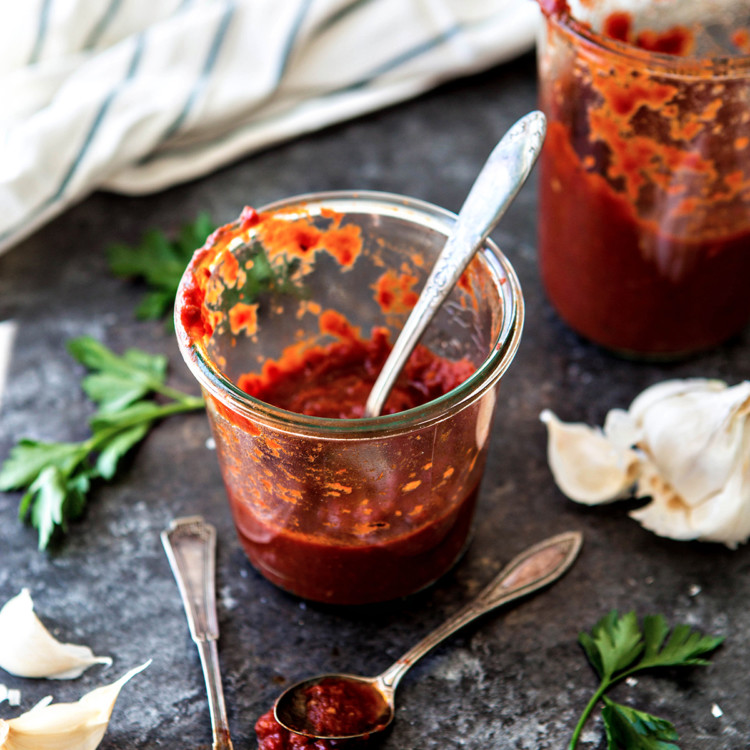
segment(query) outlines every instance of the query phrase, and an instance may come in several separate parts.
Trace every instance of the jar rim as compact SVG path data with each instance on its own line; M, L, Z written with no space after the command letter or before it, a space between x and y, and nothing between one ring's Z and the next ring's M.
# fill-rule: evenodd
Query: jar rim
M175 327L180 351L188 367L203 389L235 412L254 421L275 426L288 432L332 438L369 439L415 429L446 418L472 403L495 384L508 368L519 346L524 318L524 304L519 280L511 264L493 241L488 238L477 252L498 281L496 285L502 298L502 324L485 360L467 379L447 393L424 404L394 414L350 419L338 419L304 415L274 406L247 394L225 375L212 359L201 342L193 339L182 323L180 311L184 303L188 280L196 268L198 252L194 255L183 276L175 302ZM276 201L258 208L258 213L279 211L292 206L323 206L341 211L350 205L358 210L396 216L430 228L447 236L457 217L454 213L425 201L388 192L340 190L302 194Z
M583 43L599 51L604 52L661 73L688 77L693 76L704 77L709 76L730 77L750 74L750 54L728 55L701 57L682 56L643 49L595 30L588 24L578 20L572 14L567 3L562 7L549 8L545 2L541 0L539 4L545 18L576 37Z

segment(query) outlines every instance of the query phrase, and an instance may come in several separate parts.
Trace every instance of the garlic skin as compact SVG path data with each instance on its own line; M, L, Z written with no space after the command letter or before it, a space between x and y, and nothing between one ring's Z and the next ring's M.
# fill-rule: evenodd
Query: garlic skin
M547 425L549 438L548 445L548 461L556 481L561 491L574 501L589 505L611 502L627 496L636 481L639 456L632 450L619 451L599 428L592 428L582 423L562 423L551 410L544 410L539 417Z
M605 503L626 496L630 486L636 498L650 498L650 503L629 514L646 528L661 536L682 540L718 541L733 549L750 538L750 380L731 387L719 380L688 379L664 381L645 390L634 400L628 410L614 409L608 413L602 430L585 425L565 424L547 410L540 417L548 425L548 461L558 487L571 499L589 504Z
M122 686L135 675L147 667L150 662L146 663L131 670L114 683L98 688L84 695L78 702L53 704L50 697L45 698L27 712L14 719L0 721L0 750L94 750L100 743L106 731L113 708Z
M44 626L33 611L33 603L28 589L23 589L19 594L8 601L0 611L0 668L16 676L32 678L71 679L78 677L89 667L98 663L110 665L113 661L108 657L95 656L89 647L79 645L62 643L55 639Z

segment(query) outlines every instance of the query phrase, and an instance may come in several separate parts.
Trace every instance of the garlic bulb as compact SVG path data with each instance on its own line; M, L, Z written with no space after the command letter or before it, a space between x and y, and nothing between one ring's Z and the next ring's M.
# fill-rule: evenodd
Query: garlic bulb
M108 657L95 656L89 647L80 645L61 643L52 636L33 612L33 602L27 589L23 589L17 596L9 600L0 611L0 668L16 676L36 678L71 679L79 676L89 667L96 663L111 664L112 660Z
M555 481L562 492L575 501L590 504L604 503L627 495L630 488L637 498L650 498L650 502L629 515L656 534L674 539L716 541L733 548L750 538L750 380L731 387L719 380L691 379L665 381L643 391L633 402L628 410L614 409L607 414L603 430L580 424L564 424L547 410L540 417L548 425L548 459Z
M14 719L0 721L0 750L94 750L100 743L107 729L111 713L122 686L136 674L143 670L150 661L129 671L114 683L96 689L86 694L76 703L51 704L51 697L45 698L27 712Z

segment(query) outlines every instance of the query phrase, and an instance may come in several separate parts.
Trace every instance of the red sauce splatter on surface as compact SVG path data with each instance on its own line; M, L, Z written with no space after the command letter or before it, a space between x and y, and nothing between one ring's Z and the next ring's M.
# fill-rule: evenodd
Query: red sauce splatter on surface
M257 329L257 314L258 304L237 303L229 310L230 327L232 332L236 335L244 331L247 335L251 335L255 333Z
M603 29L604 35L616 40L628 43L632 33L632 18L630 14L625 12L614 12L607 17L604 22Z
M375 298L385 314L400 313L408 313L417 302L418 294L414 289L419 279L414 275L409 273L397 273L392 270L388 270L378 279L375 285Z
M242 211L240 217L240 227L241 231L245 231L257 225L260 221L260 217L257 211L253 207L245 206Z
M739 52L745 55L750 55L750 29L746 28L735 30L731 37L732 44L736 47Z

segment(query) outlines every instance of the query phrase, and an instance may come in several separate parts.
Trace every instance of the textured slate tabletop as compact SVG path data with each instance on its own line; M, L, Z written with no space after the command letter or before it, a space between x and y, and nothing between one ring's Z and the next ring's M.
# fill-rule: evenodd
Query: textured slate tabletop
M516 266L526 296L527 320L519 354L505 377L473 542L464 558L439 584L413 598L376 607L334 608L305 603L278 590L253 571L236 541L204 414L172 418L154 430L111 484L97 486L85 516L50 553L37 552L35 531L16 520L18 493L0 493L0 602L29 587L41 617L60 639L84 643L115 660L108 672L97 666L76 681L47 683L0 676L0 682L21 689L24 709L46 694L69 701L150 658L153 663L122 690L102 749L192 748L210 743L209 717L199 663L158 534L174 517L200 513L218 527L217 578L221 639L219 644L230 722L237 748L254 748L253 724L285 684L328 669L377 674L479 589L511 556L535 541L570 528L585 532L584 552L568 575L548 591L486 617L422 660L400 684L396 725L378 746L385 748L543 749L564 747L596 683L576 638L611 609L664 613L671 623L684 622L727 638L710 666L619 686L615 698L674 721L684 750L746 748L750 734L750 616L750 549L659 539L627 517L627 505L588 509L566 500L554 485L545 460L546 433L537 416L547 406L567 420L600 424L610 407L626 407L643 388L667 377L710 376L737 383L750 373L750 332L701 357L674 364L645 364L620 360L578 338L556 318L540 287L535 258L536 178L534 174L493 236ZM354 188L396 191L457 210L488 152L513 121L536 106L535 61L531 55L477 77L450 84L419 99L255 155L200 181L140 199L97 193L0 258L0 320L12 318L18 326L0 419L0 459L21 436L63 441L84 439L92 407L78 387L83 370L66 353L65 340L86 333L120 352L131 345L169 355L173 384L198 390L179 357L173 336L159 323L135 321L133 311L144 290L109 273L104 250L112 241L136 242L148 228L175 229L206 209L218 224L233 219L245 204L256 205L307 191ZM605 748L601 723L592 720L580 747ZM15 714L3 703L0 717Z

